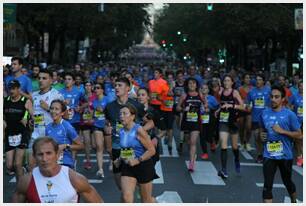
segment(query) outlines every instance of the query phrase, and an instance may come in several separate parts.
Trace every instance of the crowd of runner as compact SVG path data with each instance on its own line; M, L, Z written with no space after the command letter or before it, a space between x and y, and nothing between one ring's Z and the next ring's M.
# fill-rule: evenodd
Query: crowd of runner
M303 85L301 73L295 73L291 79L281 75L274 77L260 70L253 69L249 72L239 67L226 71L224 67L171 66L119 65L114 64L96 65L76 64L73 68L63 69L58 66L42 68L38 65L31 65L25 69L22 57L12 57L11 64L3 67L4 109L4 138L6 165L6 173L17 177L17 187L12 199L13 202L78 202L80 194L87 202L103 202L102 198L88 182L84 176L76 172L77 153L84 151L85 159L83 166L86 170L95 169L98 177L103 179L106 168L113 171L116 184L122 193L121 202L133 202L135 189L139 188L142 202L155 202L152 192L152 181L158 177L154 167L159 158L159 145L163 140L172 156L174 147L181 156L187 149L189 153L188 172L197 170L196 159L209 160L208 145L212 153L219 149L221 166L217 175L224 179L228 178L227 165L228 138L230 139L234 158L233 162L236 172L240 173L239 147L247 151L251 150L251 142L255 142L257 155L256 162L263 164L264 186L262 197L265 202L272 202L272 188L275 172L278 167L292 202L296 202L296 189L291 177L293 163L303 167L303 143L302 139L303 117ZM174 127L179 128L176 148L173 144ZM107 166L103 161L103 153L108 153L112 162ZM92 165L89 157L93 151L96 155L97 165ZM201 150L197 151L198 138Z

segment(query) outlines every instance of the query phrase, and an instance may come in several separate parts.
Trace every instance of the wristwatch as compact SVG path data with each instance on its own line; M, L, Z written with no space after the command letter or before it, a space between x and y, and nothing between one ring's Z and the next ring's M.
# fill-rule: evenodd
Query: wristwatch
M71 149L71 145L70 144L66 144L66 149L70 150Z

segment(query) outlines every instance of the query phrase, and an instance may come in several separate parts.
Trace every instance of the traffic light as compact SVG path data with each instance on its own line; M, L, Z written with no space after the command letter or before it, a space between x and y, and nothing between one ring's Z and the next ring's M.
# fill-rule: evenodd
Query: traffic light
M187 42L187 38L185 36L183 39L183 42Z
M212 11L213 9L213 4L209 3L208 5L207 3L207 11Z
M163 47L166 47L166 44L162 44Z
M166 40L162 40L161 43L162 44L166 44Z
M177 31L177 35L181 35L181 31Z
M170 43L169 46L172 47L173 47L173 43Z

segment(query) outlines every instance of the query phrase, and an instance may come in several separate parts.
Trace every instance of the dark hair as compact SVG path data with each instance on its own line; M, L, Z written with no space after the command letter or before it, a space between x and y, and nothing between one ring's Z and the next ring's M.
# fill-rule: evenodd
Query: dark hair
M283 98L286 96L286 92L284 88L282 86L274 84L271 88L271 93L272 91L272 90L276 90L280 91L281 95L282 99Z
M225 84L223 82L227 76L228 77L229 77L233 83L232 88L235 88L235 82L233 78L230 74L225 74L222 80L222 83ZM224 86L224 85L223 85L223 86Z
M34 67L38 67L41 72L41 67L37 64L33 64L32 67L32 71Z
M163 73L161 69L159 68L154 68L154 72L157 71L162 75Z
M176 76L180 75L178 74L183 74L184 76L184 74L183 70L179 70L176 72Z
M188 91L188 85L189 81L195 81L196 83L196 89L197 93L199 90L199 86L200 86L198 81L194 78L192 77L190 77L186 79L184 83L184 89L186 94Z
M21 86L19 81L15 79L16 80L11 80L8 85L9 90L10 89L15 88L20 88Z
M52 104L55 103L59 103L61 106L62 113L63 111L64 113L67 109L67 107L65 103L63 103L65 102L59 99L56 99L52 101L50 105L50 108Z
M41 137L36 139L35 140L32 146L32 150L35 157L37 150L36 152L38 145L44 144L51 143L53 147L55 152L57 153L59 149L59 145L58 144L53 138L46 136L45 137Z
M116 82L121 82L126 84L126 85L130 87L131 85L130 86L130 81L125 77L121 77L117 79L116 78Z
M69 72L65 72L64 74L64 78L66 76L71 76L74 81L75 81L75 75L73 73Z
M137 114L137 110L135 106L130 103L128 103L124 105L123 106L121 109L125 108L129 108L128 109L133 116L134 114L136 119Z
M41 69L39 73L44 73L49 74L49 75L52 79L53 75L53 72L51 70L47 69L43 69L42 71Z
M110 78L115 78L115 77L119 78L120 76L120 74L118 72L112 71L110 73Z
M142 87L138 89L137 93L137 95L139 91L142 90L146 91L146 92L149 96L149 92L148 88Z
M174 77L174 72L171 70L167 70L166 73L166 77L169 75L173 75Z
M18 56L15 56L11 58L11 62L15 61L16 59L20 65L23 65L23 59L22 58Z
M125 76L127 74L131 75L132 78L134 78L134 76L131 72L127 71L126 70Z
M95 82L94 85L100 85L103 91L104 91L105 84L103 83L101 83Z
M83 80L83 74L82 74L79 72L78 71L75 75L75 77L80 77L82 82L83 82L84 78Z
M265 76L262 74L256 74L256 77L258 77L262 78L265 83Z

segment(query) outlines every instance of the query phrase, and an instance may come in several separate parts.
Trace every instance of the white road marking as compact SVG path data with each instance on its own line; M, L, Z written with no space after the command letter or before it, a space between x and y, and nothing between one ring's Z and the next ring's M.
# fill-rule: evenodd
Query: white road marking
M90 162L95 163L97 162L97 159L90 159ZM111 160L107 159L103 159L103 162L108 162ZM87 161L85 158L83 161L83 163Z
M160 157L179 157L178 153L177 152L176 143L174 137L172 139L172 155L169 154L168 149L168 145L165 145L164 143L164 139L163 137L160 141L162 145L163 154L160 155Z
M192 178L194 184L201 185L220 185L224 186L225 184L225 182L217 175L217 171L212 162L208 161L196 161L195 164L195 168L194 172L190 172L190 174ZM189 161L184 162L186 163L187 169L188 167Z
M293 170L294 170L299 174L303 176L303 168L295 165L293 166Z
M164 192L160 195L156 197L157 204L158 203L183 203L181 198L179 194L175 191L166 191Z
M243 166L257 166L262 167L262 164L258 163L247 163L241 162L240 165Z
M273 184L273 188L286 188L284 184ZM262 183L256 183L256 186L259 187L263 187L264 184Z
M253 158L248 152L244 150L240 150L241 154L243 155L245 159L249 160L253 160Z
M99 179L88 179L88 182L94 184L99 183L103 183L103 180Z
M284 198L284 203L291 203L291 201L290 197L286 196ZM297 199L297 203L301 203L303 202Z
M11 183L16 183L16 177L15 176L8 182Z
M155 179L153 180L153 184L164 184L163 172L162 171L161 161L158 161L155 166L155 168L157 175L161 178Z

